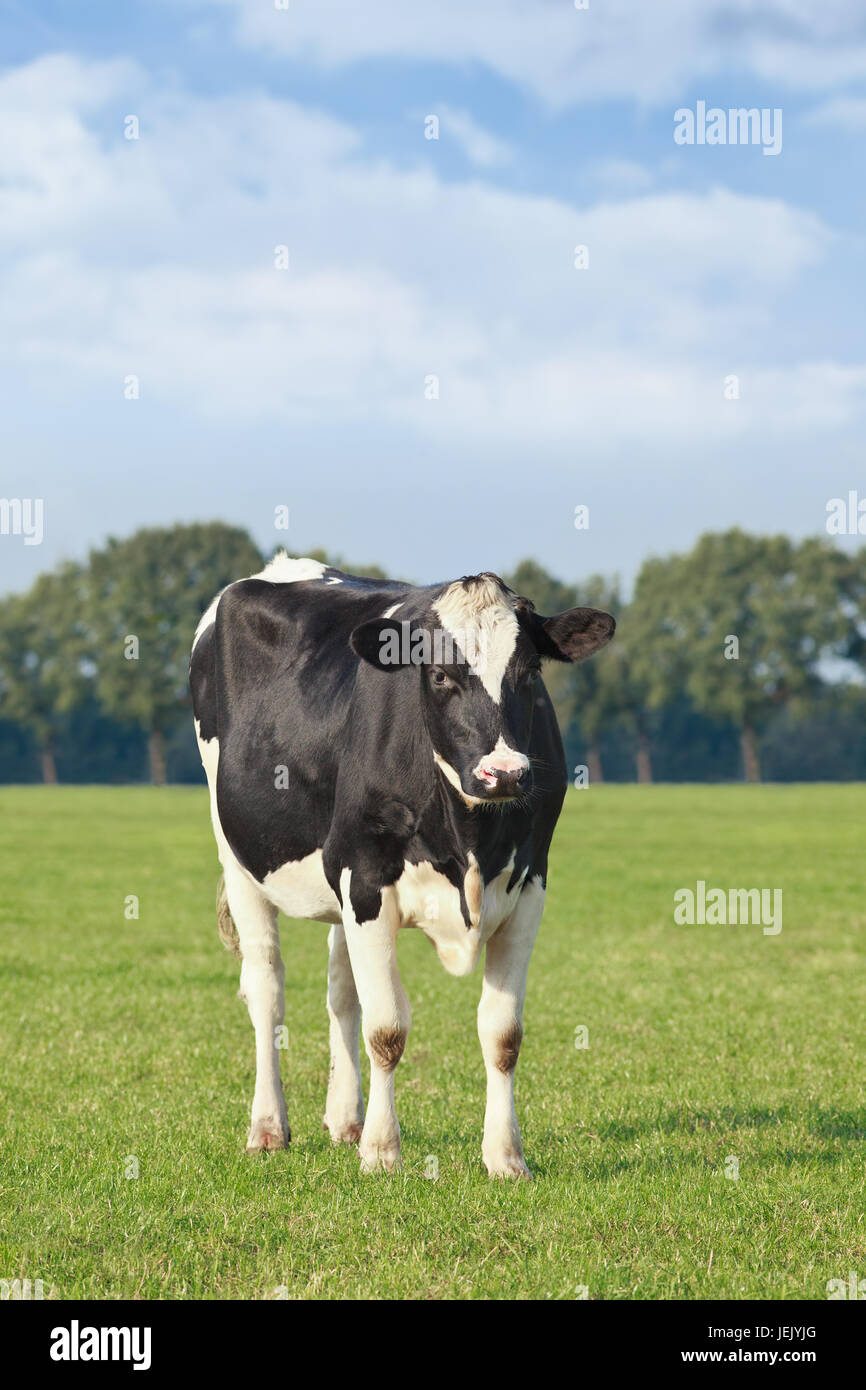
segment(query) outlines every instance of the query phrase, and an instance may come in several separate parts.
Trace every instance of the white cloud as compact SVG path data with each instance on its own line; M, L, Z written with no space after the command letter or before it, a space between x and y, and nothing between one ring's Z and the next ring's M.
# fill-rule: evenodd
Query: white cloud
M816 90L866 76L866 18L859 0L703 0L665 0L662 5L609 0L579 11L567 0L475 0L439 0L434 7L387 0L359 9L357 0L293 0L287 10L277 10L265 0L210 0L235 10L241 41L330 69L366 59L387 58L454 64L479 63L527 89L552 106L578 104L608 97L652 103L671 99L697 77L740 72L789 88Z
M100 109L112 100L141 87L142 73L135 63L126 59L86 63L61 53L55 53L18 68L6 68L0 75L0 109L5 123L20 111L32 113L34 92L38 91L41 111L48 117L61 116L73 109L84 114ZM6 142L8 156L14 155L10 140Z
M836 97L822 104L809 113L806 119L807 124L834 127L853 133L859 133L866 130L866 100L850 97Z
M603 189L614 195L631 195L644 192L651 187L654 181L652 173L642 165L632 161L620 159L608 159L599 162L593 171L596 180Z
M476 121L469 112L456 108L444 103L436 103L434 112L440 119L440 138L451 136L457 141L470 162L481 168L492 168L506 166L512 160L512 149L508 143L493 135Z
M762 434L794 436L854 419L864 399L864 371L814 363L777 364L776 304L833 246L833 236L816 216L780 201L729 192L649 194L580 208L554 198L514 193L479 182L442 184L424 164L402 171L366 151L355 131L323 114L260 96L206 99L155 90L137 69L46 59L0 79L0 110L14 113L16 139L0 144L0 242L7 255L0 282L5 314L0 359L6 372L51 376L55 393L90 391L117 401L125 375L138 374L144 399L210 419L382 425L449 442L449 448L574 449L607 455L625 440L644 451L669 451L690 467L690 449L710 432L759 444ZM747 344L741 401L723 400L722 376L737 367ZM141 140L123 140L122 117L131 109L141 114ZM590 269L575 271L571 260L577 243L590 246ZM274 246L290 247L291 271L274 269ZM424 379L440 377L440 400L424 400Z

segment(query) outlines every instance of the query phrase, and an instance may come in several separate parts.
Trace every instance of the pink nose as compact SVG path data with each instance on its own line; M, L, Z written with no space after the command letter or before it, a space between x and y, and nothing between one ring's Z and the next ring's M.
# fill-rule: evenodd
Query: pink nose
M529 779L529 761L525 755L509 750L492 752L481 759L473 771L473 775L487 788L513 791L521 791Z

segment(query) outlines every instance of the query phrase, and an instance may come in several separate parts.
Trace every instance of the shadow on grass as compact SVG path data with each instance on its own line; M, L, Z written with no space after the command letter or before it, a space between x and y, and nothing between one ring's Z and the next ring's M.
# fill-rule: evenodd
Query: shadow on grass
M575 1131L549 1129L536 1134L526 1147L527 1164L536 1180L557 1182L578 1170L592 1181L603 1181L637 1170L648 1176L690 1170L717 1172L718 1162L706 1153L675 1150L666 1154L605 1152L604 1144L613 1148L655 1135L670 1136L704 1134L732 1140L737 1131L778 1131L779 1146L773 1145L775 1161L792 1166L838 1164L844 1155L836 1148L812 1152L802 1144L805 1136L856 1143L866 1139L866 1109L846 1111L817 1107L785 1105L765 1107L757 1106L697 1109L681 1105L658 1118L600 1123L579 1132L577 1138L599 1140L589 1152L582 1145L578 1153L573 1146ZM404 1178L428 1178L433 1176L427 1161L435 1157L437 1176L488 1181L481 1157L481 1134L448 1123L439 1127L402 1126ZM332 1146L327 1131L315 1131L297 1138L292 1147L305 1152L313 1162L331 1163L330 1156L337 1154L350 1170L358 1163L356 1145ZM782 1134L783 1127L791 1127L796 1134Z

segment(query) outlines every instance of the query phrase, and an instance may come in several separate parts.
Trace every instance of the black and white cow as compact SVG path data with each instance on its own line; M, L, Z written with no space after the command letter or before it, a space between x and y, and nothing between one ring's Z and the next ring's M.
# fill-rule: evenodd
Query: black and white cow
M490 1175L528 1177L512 1098L528 965L542 915L549 846L567 786L566 764L553 708L540 678L541 660L581 661L609 642L615 627L610 615L581 607L546 619L490 572L427 588L353 577L312 560L278 556L258 575L232 584L211 604L196 633L190 675L199 745L210 788L212 821L224 874L221 934L235 930L242 960L241 987L255 1029L257 1070L247 1151L285 1147L290 1139L277 1047L285 1000L277 912L330 923L328 985L331 1061L325 1120L333 1141L357 1142L365 1171L400 1164L400 1130L394 1106L394 1073L407 1041L411 1012L397 968L396 935L400 927L418 927L428 936L447 972L466 975L487 947L477 1027L488 1079L482 1155ZM358 1057L361 1029L370 1061L370 1092L365 1118Z

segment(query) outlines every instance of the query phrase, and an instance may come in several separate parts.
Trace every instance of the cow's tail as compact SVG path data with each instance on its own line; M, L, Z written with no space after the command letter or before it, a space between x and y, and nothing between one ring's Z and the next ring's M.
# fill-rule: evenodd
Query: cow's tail
M227 898L224 875L221 875L218 883L216 900L218 933L224 947L237 957L241 959L241 954L238 931L230 910Z

